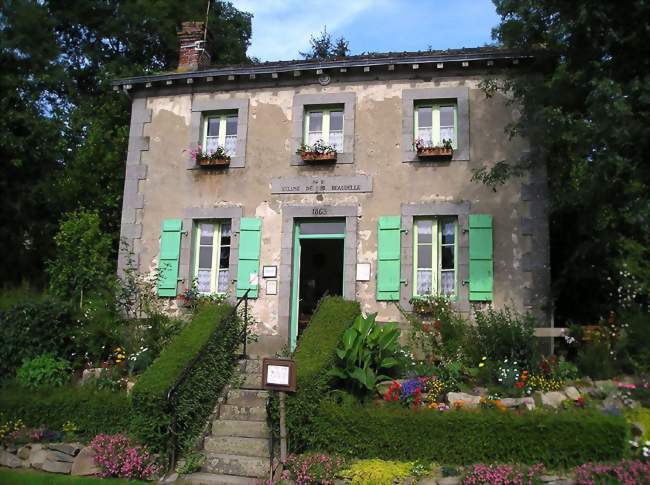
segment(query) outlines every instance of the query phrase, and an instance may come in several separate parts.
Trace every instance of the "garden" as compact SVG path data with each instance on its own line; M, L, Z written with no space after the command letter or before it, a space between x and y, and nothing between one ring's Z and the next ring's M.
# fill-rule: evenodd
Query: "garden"
M334 479L355 484L404 483L650 483L650 382L647 375L650 362L644 344L649 321L644 308L629 305L619 314L612 312L594 326L570 326L557 341L554 355L545 355L534 333L537 324L533 317L506 308L476 307L470 316L456 311L453 300L442 297L427 297L413 302L414 312L404 312L406 324L379 323L373 315L363 315L357 303L334 298L325 299L303 335L293 356L297 367L297 392L287 398L287 420L290 454L276 483L333 483ZM270 401L271 416L277 417L277 398Z
M139 275L129 266L120 280L115 277L108 261L110 241L99 231L99 218L96 213L80 212L63 221L56 239L58 257L49 263L50 285L46 292L5 292L0 302L0 467L0 482L19 483L85 483L83 479L65 475L135 480L153 480L167 472L170 451L190 450L236 365L244 322L224 297L202 297L190 288L179 296L177 308L156 296L156 275ZM181 386L176 385L186 368L192 369ZM168 392L176 386L173 402L168 400Z

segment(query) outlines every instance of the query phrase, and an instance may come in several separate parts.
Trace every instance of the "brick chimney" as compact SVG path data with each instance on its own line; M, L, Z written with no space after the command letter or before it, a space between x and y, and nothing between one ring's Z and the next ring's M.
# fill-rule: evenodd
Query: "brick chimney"
M177 71L180 72L201 70L209 67L210 61L210 55L205 49L203 38L204 34L204 22L183 22L181 25L181 31L177 33L179 39L180 45L179 59Z

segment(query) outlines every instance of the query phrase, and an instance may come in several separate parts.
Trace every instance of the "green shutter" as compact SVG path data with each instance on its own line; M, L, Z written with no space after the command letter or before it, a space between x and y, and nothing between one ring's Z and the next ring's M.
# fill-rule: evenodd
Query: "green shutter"
M469 297L469 301L492 301L493 297L493 225L492 216L488 215L469 215L469 288L470 292Z
M178 219L169 219L163 221L160 241L160 247L159 270L157 291L159 297L176 297L179 263L182 221Z
M237 280L236 291L237 297L243 296L246 290L250 289L249 297L257 299L259 283L250 284L250 278L253 273L256 274L259 282L259 266L261 235L261 218L241 218L240 223L239 248L239 255L237 273Z
M377 289L377 301L392 301L399 300L400 296L400 252L401 220L399 216L385 216L379 218L378 225Z

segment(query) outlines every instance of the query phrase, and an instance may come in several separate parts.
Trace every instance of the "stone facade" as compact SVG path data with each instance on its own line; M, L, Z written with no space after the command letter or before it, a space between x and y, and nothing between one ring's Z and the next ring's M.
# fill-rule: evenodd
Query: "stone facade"
M343 217L346 222L344 296L360 301L364 312L378 312L380 321L403 319L395 303L376 300L377 224L381 216L402 216L402 286L400 304L408 310L412 287L412 217L441 214L458 216L458 304L463 311L470 311L466 281L468 277L468 245L467 218L469 214L492 214L494 231L494 306L536 312L543 325L550 325L548 232L545 174L540 169L495 191L471 180L473 168L503 160L514 160L526 154L527 140L507 137L506 126L518 117L517 107L501 94L487 98L479 85L488 74L485 60L466 66L438 68L439 63L386 67L356 67L304 70L265 71L263 76L250 68L247 75L220 70L191 73L199 77L147 78L116 82L131 94L133 105L129 150L127 158L122 231L123 247L132 249L139 272L155 273L158 267L161 221L174 218L184 220L178 290L191 284L190 264L193 214L203 213L232 218L234 229L240 216L262 219L260 267L277 266L277 293L266 295L264 278L260 278L260 296L252 302L252 311L258 322L258 353L272 354L288 342L291 300L293 225L296 217ZM413 123L412 106L417 96L457 100L459 146L452 160L441 162L415 161L413 149L408 142ZM318 166L304 165L295 154L305 104L344 103L344 150L336 164ZM238 106L239 134L235 163L225 170L202 170L188 162L187 148L197 146L202 109L231 109ZM271 180L305 180L316 184L328 177L341 177L343 190L334 192L277 193ZM356 263L371 263L370 281L355 280ZM349 180L361 176L369 188L356 190ZM236 262L236 251L231 251L231 271ZM127 264L127 257L121 255L120 270Z

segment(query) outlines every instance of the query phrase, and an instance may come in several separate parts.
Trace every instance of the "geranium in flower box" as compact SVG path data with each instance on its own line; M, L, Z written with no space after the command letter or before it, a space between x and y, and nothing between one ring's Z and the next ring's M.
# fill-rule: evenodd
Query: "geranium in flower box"
M419 159L433 159L448 160L453 157L453 152L452 141L448 139L446 140L442 139L442 146L436 146L428 145L421 139L417 139L414 145Z

